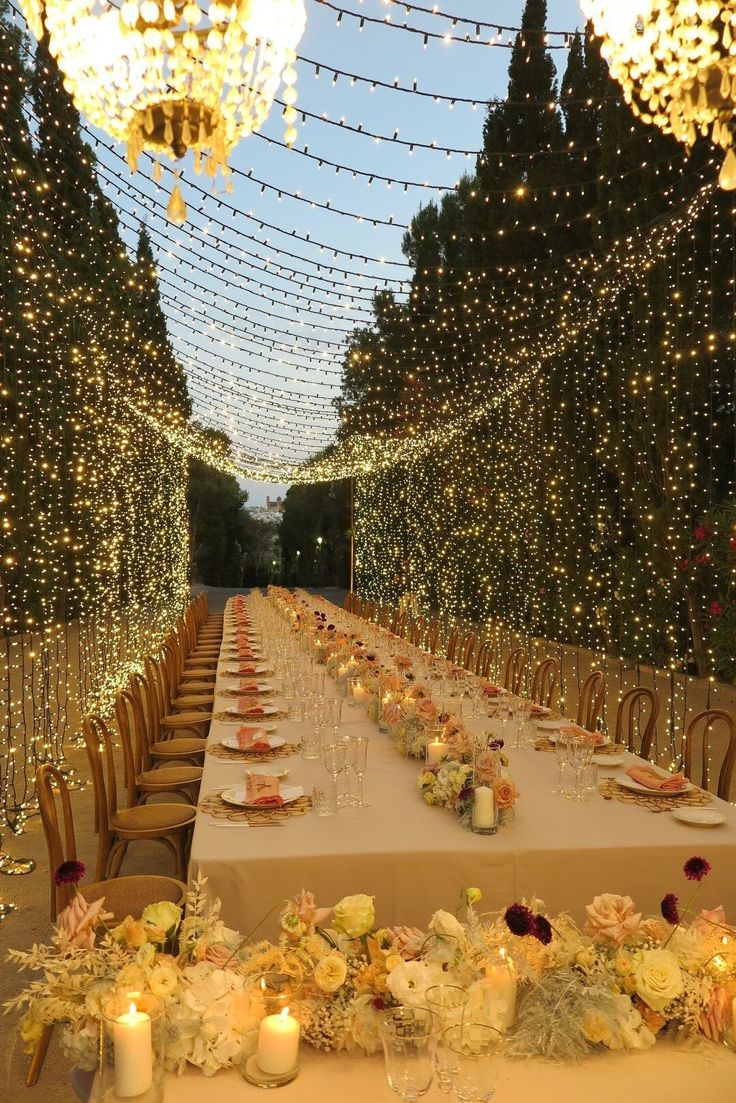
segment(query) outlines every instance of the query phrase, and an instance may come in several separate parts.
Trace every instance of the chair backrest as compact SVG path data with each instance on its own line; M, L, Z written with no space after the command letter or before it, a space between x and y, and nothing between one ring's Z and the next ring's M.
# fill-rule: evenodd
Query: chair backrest
M589 731L595 731L600 717L606 689L606 677L602 670L595 670L586 678L581 691L578 705L577 724Z
M160 718L171 713L175 688L166 661L157 659L152 656L147 656L144 661L145 674L149 685L149 694L151 705L155 705L155 713L151 706L148 710L147 719L150 737L155 738L159 726Z
M160 714L156 690L149 676L135 672L130 676L129 689L135 705L137 720L142 724L141 731L149 748L152 743L156 742L159 736Z
M488 678L491 671L491 667L495 660L495 648L492 640L486 639L480 645L477 652L475 663L475 672L477 676L484 678Z
M460 626L456 624L451 630L447 642L446 653L446 657L449 662L454 662L455 660L460 640L461 631Z
M343 608L346 612L353 613L353 608L354 596L352 591L348 591L344 599L343 604Z
M522 687L522 682L527 660L527 653L524 647L518 646L511 651L507 659L505 667L503 684L505 689L516 695L519 695Z
M711 776L717 771L718 777L716 794L724 800L729 800L732 779L736 757L736 718L731 714L721 709L706 709L699 713L690 721L685 735L683 748L684 768L686 775L702 788L710 791ZM700 760L697 781L693 776L696 757ZM715 731L721 731L721 738L714 743L712 737ZM720 770L717 764L720 759Z
M117 811L117 785L112 737L102 717L91 715L86 717L83 722L83 732L92 778L95 808L95 821L100 843L100 854L106 853L109 845L111 820ZM98 879L104 876L101 862L98 857Z
M372 621L375 619L376 605L374 601L366 600L363 607L363 618L368 621Z
M628 750L646 759L650 758L655 735L659 708L659 697L651 688L640 686L631 689L626 692L619 703L617 710L614 741L618 744L625 744Z
M426 642L426 648L429 653L435 655L438 647L441 629L441 621L439 617L435 617L430 623L427 631Z
M127 790L129 806L135 804L137 796L136 779L140 773L152 767L149 744L143 718L140 695L134 695L129 689L117 693L115 700L115 714L117 728L123 752L124 772L124 783Z
M378 618L378 623L380 627L387 628L392 618L393 610L390 605L386 604L380 610Z
M396 622L396 626L394 631L396 635L403 639L406 635L408 616L407 610L403 610L397 615Z
M534 672L531 689L531 700L541 706L552 709L559 671L559 663L555 657L549 656L540 661L537 665Z
M477 646L477 635L472 632L466 635L461 652L459 665L463 666L463 668L469 671L474 670L475 664L475 657Z
M36 773L36 787L40 814L48 851L50 891L50 917L53 922L59 913L70 901L75 891L72 885L56 885L54 878L55 872L63 862L77 860L77 852L71 801L68 787L61 771L50 763L45 763L39 767ZM61 813L61 823L59 816L59 806Z
M426 617L421 616L412 622L409 634L409 638L412 645L416 647L421 647L424 640L427 627L427 622Z

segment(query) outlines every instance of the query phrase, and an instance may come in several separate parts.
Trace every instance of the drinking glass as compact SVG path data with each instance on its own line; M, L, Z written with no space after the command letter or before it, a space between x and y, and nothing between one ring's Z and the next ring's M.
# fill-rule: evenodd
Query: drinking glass
M582 776L581 781L581 800L589 800L598 788L598 766L596 762L590 761L584 765L581 772Z
M551 789L552 793L561 795L565 792L564 779L564 772L568 766L568 761L567 738L558 731L555 743L555 753L557 768L557 780L556 785Z
M334 732L335 741L339 741L339 732L341 720L343 697L327 698L330 717L330 723Z
M367 807L363 797L363 778L367 768L367 756L369 739L365 736L358 736L348 738L348 764L357 776L357 793L355 797L350 799L350 804L358 808Z
M446 1030L443 1037L443 1044L452 1055L452 1074L455 1093L459 1103L488 1103L494 1096L500 1068L500 1058L503 1038L495 1028L483 1024L463 1022Z
M433 1073L433 1057L438 1027L436 1016L427 1008L397 1007L384 1013L379 1024L379 1033L383 1046L387 1079L391 1090L402 1099L410 1102L418 1099L427 1093L431 1085Z
M322 817L334 815L337 811L337 793L335 785L332 781L328 781L325 785L314 785L312 791L313 810L317 816Z
M338 780L339 776L345 769L347 747L345 742L323 743L322 752L323 761L328 772L331 776L337 793L336 799L339 807L341 803L338 785Z
M435 1013L439 1019L440 1027L434 1058L434 1068L437 1075L437 1085L442 1094L449 1094L453 1088L454 1054L444 1044L444 1032L452 1026L460 1025L469 997L467 990L447 983L428 988L425 997L429 1009Z

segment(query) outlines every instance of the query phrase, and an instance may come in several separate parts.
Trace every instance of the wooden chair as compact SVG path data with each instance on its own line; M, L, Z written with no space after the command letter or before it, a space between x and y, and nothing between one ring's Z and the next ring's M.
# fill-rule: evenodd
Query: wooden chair
M161 764L156 769L150 750L140 697L135 697L130 690L118 692L115 702L115 714L118 733L123 751L124 773L128 805L145 804L151 795L171 794L186 803L195 804L202 776L202 766Z
M387 604L381 608L378 618L378 625L382 628L388 628L392 619L393 611L392 607Z
M596 730L601 713L606 691L606 677L602 670L595 670L585 679L580 695L577 714L577 724L587 730L592 732Z
M211 717L205 713L182 713L171 716L161 715L157 690L150 680L136 671L130 678L130 689L135 708L140 710L137 714L142 725L140 729L146 738L148 754L154 766L175 763L186 763L197 766L203 765L207 731Z
M409 633L409 639L411 644L416 647L421 647L424 640L427 628L427 620L425 616L421 616L412 622Z
M441 621L439 617L435 617L430 623L427 631L426 646L427 651L432 655L436 654L439 642L441 629Z
M530 696L532 701L541 706L551 709L554 701L559 671L559 663L555 657L548 656L539 662L536 667L533 676Z
M61 772L51 764L47 763L40 766L36 773L36 789L40 814L48 851L50 892L50 916L52 923L70 902L75 892L75 886L55 883L54 873L64 861L77 861L76 838L69 789ZM168 877L140 875L86 883L79 887L79 892L89 904L104 897L106 911L112 913L111 923L117 923L129 915L137 918L148 904L168 900L183 908L186 900L187 887L183 882ZM34 1049L25 1084L31 1088L37 1084L53 1033L53 1026L45 1026Z
M505 689L518 696L522 687L523 677L527 660L527 653L524 647L519 646L512 650L508 656L504 671L503 685Z
M657 694L651 689L642 686L632 688L625 693L618 705L616 719L614 743L626 745L629 751L645 759L650 759L654 740L659 709L659 700Z
M112 739L104 720L95 716L87 716L83 722L83 731L93 782L96 824L99 840L95 879L101 880L118 875L130 842L139 841L154 841L164 846L173 855L177 876L184 881L187 876L187 852L189 839L196 817L196 808L190 804L178 803L160 803L118 808L116 774Z
M211 708L214 703L214 684L197 682L183 686L183 658L177 642L174 638L163 644L162 655L171 707L171 712L189 708L199 709L205 707Z
M460 654L460 661L458 665L469 671L474 671L475 667L475 660L477 645L477 635L471 632L466 635Z
M344 599L343 604L343 608L345 612L352 613L353 611L354 594L352 592L352 591L348 591Z
M492 668L495 664L496 658L494 641L487 639L483 641L478 649L475 664L475 671L476 675L485 679L489 678Z
M404 640L406 638L408 618L408 612L405 610L399 613L396 619L396 625L395 634Z
M461 628L456 623L451 630L448 639L446 649L446 657L449 662L454 663L460 641Z
M736 756L736 720L732 714L720 709L705 709L692 718L688 726L684 739L684 769L686 776L704 789L710 791L713 743L712 739L713 729L720 729L725 737L722 745L722 756L717 785L716 795L727 802L730 798L730 791ZM695 781L692 774L696 753L700 761L699 781ZM698 755L698 743L701 749Z

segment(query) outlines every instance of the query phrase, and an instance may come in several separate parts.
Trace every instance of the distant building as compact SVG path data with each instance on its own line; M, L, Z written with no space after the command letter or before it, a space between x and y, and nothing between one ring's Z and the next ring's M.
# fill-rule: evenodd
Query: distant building
M258 505L250 506L246 506L247 512L256 520L265 522L275 528L280 524L281 520L283 507L277 507L276 503L271 503L269 498L267 506Z
M284 509L284 499L280 496L273 500L267 495L266 504L266 511L282 514Z

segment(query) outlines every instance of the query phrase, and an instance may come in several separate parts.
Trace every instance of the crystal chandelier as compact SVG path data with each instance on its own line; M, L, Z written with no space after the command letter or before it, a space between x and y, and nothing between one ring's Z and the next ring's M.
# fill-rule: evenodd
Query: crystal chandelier
M196 171L215 177L219 169L226 175L228 156L239 139L259 129L268 116L282 80L286 144L291 145L296 137L295 50L305 26L304 0L214 0L204 9L194 0L123 0L119 8L103 0L20 0L34 35L48 34L49 49L58 62L68 92L91 123L127 145L128 161L133 172L142 151L176 160L193 150ZM176 185L167 211L174 222L183 222L187 212ZM160 180L161 166L157 160L153 175Z
M621 84L625 98L637 115L689 146L701 135L727 151L718 182L726 189L736 189L736 154L734 150L734 112L736 105L736 0L581 0L581 5L603 42L601 52L609 65L612 76Z

